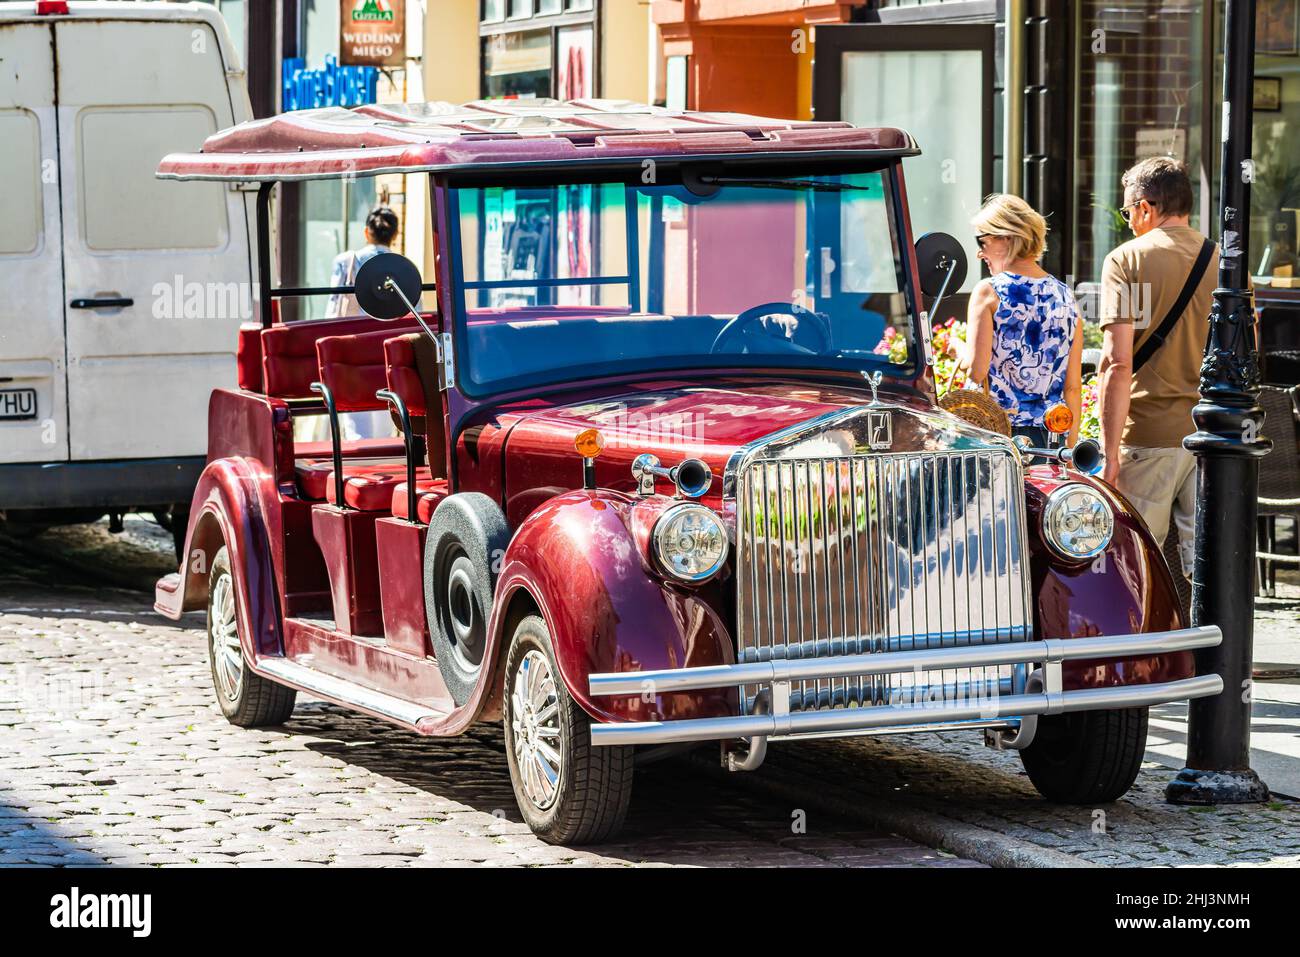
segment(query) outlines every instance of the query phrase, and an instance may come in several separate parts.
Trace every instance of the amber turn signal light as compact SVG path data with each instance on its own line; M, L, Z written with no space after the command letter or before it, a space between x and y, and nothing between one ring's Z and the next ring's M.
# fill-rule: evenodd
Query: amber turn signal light
M575 437L575 447L578 453L584 457L589 459L597 457L603 449L603 439L597 429L585 429Z
M1044 424L1047 431L1056 434L1063 434L1069 431L1073 424L1073 415L1070 409L1065 404L1057 404L1047 410L1044 417Z

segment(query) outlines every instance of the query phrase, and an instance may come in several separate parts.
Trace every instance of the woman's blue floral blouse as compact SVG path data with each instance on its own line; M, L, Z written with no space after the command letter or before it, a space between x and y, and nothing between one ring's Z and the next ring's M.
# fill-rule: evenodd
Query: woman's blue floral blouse
M1009 414L1013 426L1043 426L1045 410L1062 401L1069 356L1077 320L1077 308L1069 286L1054 277L1030 278L1007 271L992 276L991 282L998 296L998 305L994 315L994 334L988 384L990 393Z

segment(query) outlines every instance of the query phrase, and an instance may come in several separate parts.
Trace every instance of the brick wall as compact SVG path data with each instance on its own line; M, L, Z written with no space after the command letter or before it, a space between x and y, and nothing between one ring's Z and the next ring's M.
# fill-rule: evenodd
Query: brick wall
M1078 164L1076 170L1078 228L1075 258L1078 280L1097 280L1101 257L1118 242L1130 238L1130 233L1112 231L1105 215L1091 208L1094 200L1115 208L1122 204L1119 176L1139 158L1139 130L1181 129L1185 137L1182 158L1185 162L1199 132L1199 91L1189 92L1201 80L1199 59L1200 23L1199 2L1160 0L1081 0L1081 21L1078 39Z

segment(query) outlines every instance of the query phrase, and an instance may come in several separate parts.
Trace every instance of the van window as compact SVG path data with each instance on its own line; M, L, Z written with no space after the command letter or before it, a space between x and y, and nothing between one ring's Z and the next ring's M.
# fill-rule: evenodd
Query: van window
M0 151L0 221L0 254L20 254L34 252L39 244L43 214L40 172L40 149L39 126L34 114L26 110L0 110L0 143L6 144Z
M216 127L211 112L199 107L90 108L79 117L78 160L83 235L88 248L99 250L213 248L225 245L228 233L223 183L180 183L156 179L154 173L161 158L169 152L197 150Z

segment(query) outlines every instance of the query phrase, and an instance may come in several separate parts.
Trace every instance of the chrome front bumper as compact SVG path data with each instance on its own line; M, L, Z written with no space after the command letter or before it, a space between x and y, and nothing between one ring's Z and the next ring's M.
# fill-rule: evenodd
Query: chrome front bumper
M1220 630L1213 625L1167 632L1071 639L1059 639L798 659L777 658L762 662L654 671L593 674L588 679L592 696L637 696L754 685L768 692L766 712L710 718L644 722L592 723L591 737L593 745L655 744L747 738L784 738L818 734L850 734L879 729L905 730L914 726L1003 719L1077 711L1123 709L1216 695L1224 690L1220 675L1207 675L1163 683L1095 688L1064 691L1061 665L1066 661L1144 657L1217 646L1223 641ZM865 675L906 674L945 669L972 668L1005 664L1033 664L1041 668L1042 691L1017 694L984 694L892 704L791 712L790 706L791 682Z

